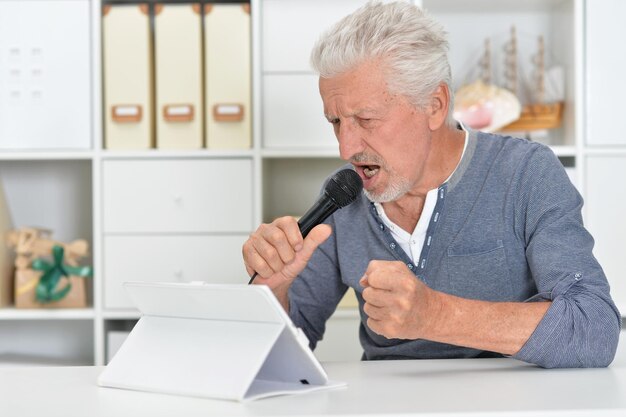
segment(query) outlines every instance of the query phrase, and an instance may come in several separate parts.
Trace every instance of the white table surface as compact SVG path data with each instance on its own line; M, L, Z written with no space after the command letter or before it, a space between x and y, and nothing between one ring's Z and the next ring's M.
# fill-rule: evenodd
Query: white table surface
M617 357L608 369L566 369L546 370L511 359L475 359L328 363L324 366L331 379L347 381L348 387L299 395L277 397L244 403L173 396L98 387L95 382L103 367L16 367L0 368L0 416L65 416L135 416L313 416L375 415L380 416L416 415L441 417L478 415L517 416L626 416L626 341L623 336Z

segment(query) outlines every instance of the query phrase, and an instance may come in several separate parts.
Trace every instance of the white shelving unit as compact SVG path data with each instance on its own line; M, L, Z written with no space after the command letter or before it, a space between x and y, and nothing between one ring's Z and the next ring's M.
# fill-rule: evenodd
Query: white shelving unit
M111 268L111 238L138 238L156 244L178 237L187 242L199 238L245 238L257 224L285 214L300 215L313 203L323 179L334 169L342 165L331 129L322 116L322 105L317 90L317 79L308 66L308 53L321 30L367 1L363 0L253 0L251 4L252 26L253 144L250 150L224 151L208 150L186 151L153 150L139 151L111 151L102 148L101 2L97 0L48 0L46 10L55 30L73 26L64 20L84 16L90 24L81 35L91 41L79 71L89 80L88 133L78 133L75 147L59 149L48 146L28 146L24 149L2 145L7 132L0 128L0 175L16 226L36 225L54 229L54 236L62 241L87 237L91 246L95 276L88 292L92 307L84 310L34 310L0 309L0 363L105 364L108 331L129 331L140 315L122 300L114 309L107 291L114 291L106 277ZM617 302L626 312L626 287L618 280L626 271L620 260L624 250L618 239L626 233L626 222L619 217L626 209L626 192L618 183L626 174L626 137L613 125L608 129L626 89L620 77L626 68L626 60L612 50L613 38L626 31L618 22L626 7L620 0L554 0L544 1L484 0L469 2L458 0L419 0L450 31L452 67L457 82L487 35L505 34L512 23L523 32L541 32L566 74L566 112L563 127L549 134L547 141L568 166L574 180L588 202L584 214L598 243L597 255L607 271ZM245 178L234 178L245 185L250 214L248 223L222 232L211 229L163 229L159 226L132 231L115 231L109 227L109 167L121 166L132 171L154 164L163 166L174 161L180 166L238 161L249 168ZM323 360L360 359L356 308L340 308L328 324L327 337L315 353ZM31 0L0 0L0 125L6 121L12 86L3 66L14 53L16 34L2 30L3 24L20 6L30 11ZM214 261L210 268L222 271L232 280L247 281L243 265L233 266L241 254L237 244L219 249L221 261ZM44 37L50 29L36 20L28 39ZM120 281L146 279L141 270L128 276L116 276ZM48 130L45 138L50 145L60 136L56 131ZM147 253L138 263L155 261ZM65 14L67 8L76 8L75 13ZM50 111L63 111L48 104ZM73 87L68 81L66 91L71 92ZM172 258L185 259L175 252ZM136 253L125 254L130 260ZM202 256L193 257L201 264ZM602 186L615 181L616 186Z

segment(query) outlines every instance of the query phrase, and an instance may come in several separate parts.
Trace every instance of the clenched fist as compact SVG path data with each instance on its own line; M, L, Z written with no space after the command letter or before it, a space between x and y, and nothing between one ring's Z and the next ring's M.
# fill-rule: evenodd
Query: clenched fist
M366 271L360 282L364 288L362 295L365 302L364 311L368 316L367 325L373 331L387 338L410 339L416 339L423 338L436 317L436 293L428 287L408 269L404 263L399 261L375 261L370 262Z

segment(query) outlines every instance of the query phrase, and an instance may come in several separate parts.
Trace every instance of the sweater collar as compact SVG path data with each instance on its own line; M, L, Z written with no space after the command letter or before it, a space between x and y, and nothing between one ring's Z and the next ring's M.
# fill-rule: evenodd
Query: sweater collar
M464 126L462 128L467 131L467 143L466 148L464 152L460 161L455 170L446 182L448 185L447 190L448 192L452 191L462 178L468 167L474 154L476 148L477 140L477 132Z

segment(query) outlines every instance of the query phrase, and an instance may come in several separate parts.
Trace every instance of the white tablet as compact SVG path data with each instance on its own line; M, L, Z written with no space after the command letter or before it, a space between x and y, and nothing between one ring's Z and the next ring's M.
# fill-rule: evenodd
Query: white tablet
M143 315L123 345L100 377L99 384L105 386L204 397L237 400L245 400L280 394L302 392L343 385L329 382L325 372L309 348L307 339L294 325L274 295L266 286L238 284L198 284L125 282L126 289Z

